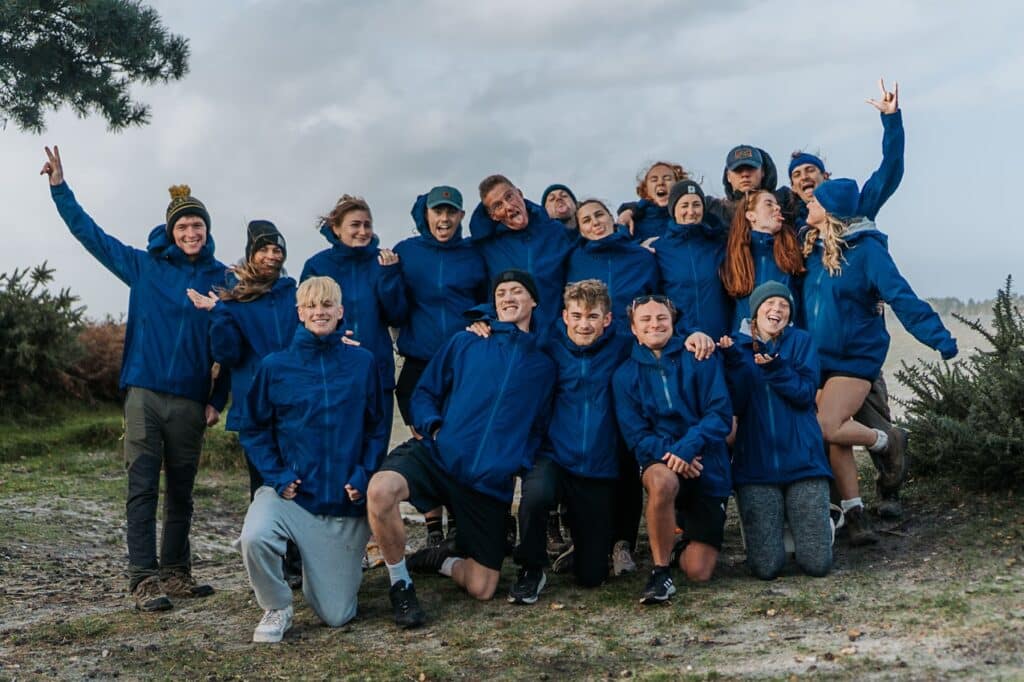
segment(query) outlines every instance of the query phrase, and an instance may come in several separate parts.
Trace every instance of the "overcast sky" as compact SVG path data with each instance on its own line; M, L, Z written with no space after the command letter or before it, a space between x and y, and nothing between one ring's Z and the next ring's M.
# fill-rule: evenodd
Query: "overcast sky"
M163 221L169 184L188 183L211 213L218 258L229 263L241 256L248 219L274 220L289 241L288 269L296 276L306 258L326 246L314 222L343 193L361 194L369 200L382 245L392 245L413 232L409 210L416 195L439 183L460 187L472 212L478 180L494 171L509 175L534 201L552 181L571 185L578 196L597 196L614 203L634 199L635 175L645 163L661 157L680 162L716 196L726 152L737 143L766 148L784 172L791 150L821 151L832 174L865 180L880 162L881 123L864 98L878 96L876 79L898 80L907 136L905 180L877 218L901 270L920 295L989 298L1010 273L1024 292L1024 229L1019 214L1024 145L1019 127L1024 106L1024 12L1017 3L857 2L816 1L683 3L635 0L550 0L339 3L331 1L257 0L229 2L153 1L169 28L191 39L191 73L170 85L135 90L152 108L152 124L112 135L98 116L83 121L66 111L48 115L48 130L41 136L21 132L11 123L0 134L4 233L9 237L0 252L0 272L50 261L60 285L71 286L95 317L126 311L128 291L71 238L51 203L45 178L39 177L44 143L60 145L67 179L82 204L104 229L128 243L143 247L149 229Z

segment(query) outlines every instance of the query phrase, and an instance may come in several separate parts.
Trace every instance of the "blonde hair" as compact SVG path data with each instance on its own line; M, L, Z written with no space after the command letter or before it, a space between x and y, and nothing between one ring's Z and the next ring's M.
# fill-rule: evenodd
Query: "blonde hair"
M806 258L813 250L816 241L821 238L823 246L822 261L831 276L835 276L842 273L842 264L845 260L842 251L847 245L842 236L847 230L850 223L836 217L826 212L824 230L809 225L806 234L802 252Z
M326 301L336 302L338 306L342 304L342 290L335 280L326 276L320 276L307 279L300 284L296 292L297 307L303 307Z
M356 210L365 210L372 220L372 213L368 204L362 197L346 194L339 198L334 207L327 215L318 218L317 228L326 223L333 228L341 225L345 215L349 212Z
M595 310L601 309L606 313L611 311L611 301L607 287L604 283L596 279L589 279L570 283L565 288L563 298L566 309L571 301L578 302L583 308Z

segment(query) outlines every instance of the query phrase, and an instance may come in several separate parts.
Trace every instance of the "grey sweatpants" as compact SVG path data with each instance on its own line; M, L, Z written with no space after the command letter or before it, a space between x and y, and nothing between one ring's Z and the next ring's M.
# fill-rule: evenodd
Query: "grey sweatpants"
M240 538L243 560L258 603L265 610L284 609L292 602L292 592L283 575L282 562L288 540L294 541L302 557L303 573L303 592L306 600L324 623L334 628L351 620L356 614L358 592L362 577L361 560L370 532L366 517L333 517L313 515L293 501L282 499L272 487L264 486L257 490L246 515Z
M788 521L794 542L796 562L805 573L819 578L830 571L832 560L832 532L829 514L829 483L827 478L813 478L794 482L787 485L741 485L736 488L737 503L744 532L748 565L755 576L768 581L777 577L785 564L786 556L784 545L784 524Z

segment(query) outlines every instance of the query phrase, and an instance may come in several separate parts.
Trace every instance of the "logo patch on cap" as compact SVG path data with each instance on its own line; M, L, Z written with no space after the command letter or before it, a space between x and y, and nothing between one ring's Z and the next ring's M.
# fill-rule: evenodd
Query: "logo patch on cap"
M696 194L697 190L695 186L691 185L690 185L688 186L687 187L687 194Z
M752 158L753 154L752 150L748 148L740 149L735 151L733 155L734 161L742 158Z

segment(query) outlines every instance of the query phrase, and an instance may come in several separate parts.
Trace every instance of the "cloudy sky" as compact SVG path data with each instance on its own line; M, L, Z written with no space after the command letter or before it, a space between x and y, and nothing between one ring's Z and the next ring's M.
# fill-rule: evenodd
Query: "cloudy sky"
M865 97L878 97L876 79L898 80L907 135L906 174L901 187L878 216L896 261L921 296L991 297L1009 273L1024 291L1024 227L1017 218L1024 147L1018 130L1024 106L1024 12L1013 2L830 2L822 1L684 3L652 0L550 0L339 3L327 0L256 0L216 3L194 0L153 1L170 29L191 39L191 73L178 83L135 91L153 109L151 125L111 135L100 118L80 120L65 110L51 115L41 137L10 126L0 132L5 245L0 251L0 272L48 261L57 268L57 282L79 294L93 316L122 313L127 307L127 289L73 241L53 207L40 169L44 143L61 146L68 182L99 225L126 242L142 246L149 228L163 221L170 184L188 183L210 209L220 260L233 261L242 254L246 221L263 217L275 221L289 240L289 269L296 275L306 257L325 247L314 222L344 192L368 198L383 245L392 245L413 230L408 213L415 195L439 183L461 187L471 212L479 179L495 171L507 174L534 200L553 181L616 203L633 198L636 172L657 157L680 161L711 194L721 194L721 171L727 149L741 142L764 147L783 168L793 149L821 150L833 175L866 179L880 161L881 124Z

